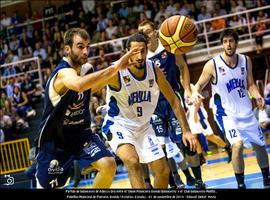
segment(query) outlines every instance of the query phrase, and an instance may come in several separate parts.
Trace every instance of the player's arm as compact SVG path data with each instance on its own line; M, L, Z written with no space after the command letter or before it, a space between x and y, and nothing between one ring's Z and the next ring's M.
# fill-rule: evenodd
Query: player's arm
M82 77L78 75L74 68L70 68L64 69L59 71L57 77L66 88L78 92L82 92L86 90L91 89L95 90L97 86L99 88L104 86L109 83L109 81L112 77L116 75L119 70L126 68L135 63L129 63L129 57L137 53L138 49L139 48L134 48L129 51L120 58L116 65L108 67L108 68L89 74Z
M263 97L261 95L254 81L252 71L252 64L251 59L247 56L246 55L247 61L247 74L248 74L247 78L247 82L248 90L252 97L256 99L257 103L259 100L264 105L265 102Z
M168 82L165 77L163 73L159 68L155 67L156 72L157 76L157 82L161 91L169 103L174 113L180 124L183 134L183 141L186 146L187 146L187 142L188 142L192 151L196 151L196 148L197 140L191 132L186 118L185 112L180 102L179 98L178 98Z
M194 104L194 113L193 114L194 116L194 120L197 124L199 121L199 117L198 113L200 108L201 102L202 104L202 100L200 97L198 100L198 103Z
M181 83L183 86L185 90L185 95L188 99L190 97L192 93L190 85L190 75L189 71L188 66L182 55L175 55L175 60L176 64L178 67L180 71L180 79Z
M203 69L202 73L199 78L199 79L195 85L192 92L193 102L197 103L199 102L198 93L200 93L202 89L206 86L211 79L213 79L215 83L215 81L214 62L213 60L209 60L205 65Z

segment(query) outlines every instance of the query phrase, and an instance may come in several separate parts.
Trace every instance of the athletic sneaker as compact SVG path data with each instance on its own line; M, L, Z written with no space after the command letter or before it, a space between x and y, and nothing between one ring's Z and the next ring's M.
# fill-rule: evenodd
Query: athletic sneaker
M153 189L153 185L152 187L151 183L147 182L145 182L147 190L148 189Z
M191 178L189 178L187 179L187 183L185 183L189 186L191 186L195 185L196 181L192 176Z
M197 180L195 184L195 188L198 189L206 189L206 187L205 182L204 184L202 180Z
M199 154L200 164L202 166L206 164L206 160L203 154L201 154L203 153Z
M270 177L263 179L264 188L267 189L269 189L270 187Z
M244 184L238 184L238 189L246 189L246 185Z

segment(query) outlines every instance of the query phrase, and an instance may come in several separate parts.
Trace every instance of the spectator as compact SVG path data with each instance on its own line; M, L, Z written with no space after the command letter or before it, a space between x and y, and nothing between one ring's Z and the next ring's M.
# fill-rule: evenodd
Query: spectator
M11 100L7 97L7 95L6 91L2 90L1 92L0 101L0 109L4 111L4 113L9 114L11 114L12 106Z
M10 31L11 34L20 35L22 32L22 28L17 26L18 24L22 23L22 17L17 15L17 11L16 11L12 13L14 14L13 15L11 19L11 24L13 27Z
M1 21L1 25L4 29L11 25L11 18L9 17L7 17L7 15L5 11L2 12Z
M243 19L241 16L241 19L238 15L234 15L233 17L232 15L232 19L229 22L229 26L233 28L232 29L236 31L239 35L241 35L245 33L244 29L245 30L244 24L245 26L246 22L244 17Z
M30 105L29 100L25 92L21 91L20 87L16 86L15 85L13 92L13 105L15 108L17 113L20 117L25 119L25 118L30 116L31 115L35 115L35 113Z
M204 6L202 6L200 10L201 11L198 15L197 20L199 21L209 19L211 18L211 14L206 12L206 7ZM201 32L203 31L203 27L202 24L198 24L198 31Z
M12 126L12 121L10 116L6 114L5 113L3 109L0 109L0 129L3 130L4 134L7 135L5 134L10 134L10 133Z
M266 28L266 26L264 22L260 20L256 25L256 31L255 38L256 46L256 50L257 54L260 54L262 52L263 48L263 38Z
M166 10L170 17L171 16L176 12L176 10L175 4L174 0L169 0L169 4L166 8Z
M0 143L3 142L5 142L5 135L3 130L1 128L0 131Z
M0 38L0 65L4 64L5 63L5 59L7 55L8 51L8 46L1 36Z
M13 51L17 51L19 47L20 42L16 35L14 33L11 37L11 41L9 43L9 49Z
M28 37L26 32L23 32L21 35L20 43L19 44L18 54L21 58L23 52L23 48L28 48L28 50L30 53L31 54L32 54L32 50L31 45L32 47L31 41L32 40Z
M220 3L215 3L214 12L218 13L217 14L217 16L220 16L228 14L227 13L227 11L225 9L221 8Z
M9 76L14 75L16 74L18 70L17 71L17 67L18 69L17 64L12 64L14 65L9 65L6 67L5 67L4 71L3 76ZM18 61L19 61L19 57L13 52L9 50L8 52L8 56L7 56L5 64L6 63L12 63Z
M160 20L161 16L165 16L163 17L168 18L169 17L169 13L165 10L165 6L164 5L160 5L160 9L158 13L155 15L154 20L155 23L159 24L161 19Z
M31 107L34 107L34 103L37 101L40 96L40 95L37 90L36 85L34 81L31 81L31 79L28 73L24 73L23 81L22 81L21 85L21 89L27 96L29 100L29 105L30 103Z
M112 19L109 19L108 21L108 25L105 31L107 35L108 40L109 39L112 39L112 35L117 33L117 26L114 25Z
M45 60L47 59L47 54L44 48L41 48L41 46L40 42L37 42L35 45L35 51L33 52L33 56L36 57L38 57L38 55L41 55L42 59Z
M120 18L127 18L128 14L129 14L128 11L128 7L126 2L122 2L121 5L121 7L118 12Z
M40 33L42 29L42 23L39 21L33 24L34 31L35 30L36 30ZM33 11L32 17L32 21L33 19L34 21L42 19L42 17L37 11Z
M221 19L217 19L213 20L212 25L213 31L222 31L226 26L226 22L224 18L219 18ZM214 33L213 36L214 39L218 39L219 37L219 33ZM213 17L218 17L218 13L216 12L214 12Z
M240 5L237 4L239 3L235 0L231 1L231 9L230 13L235 13L240 12L246 10L246 8Z
M20 57L20 60L24 60L25 59L33 57L32 56L32 54L29 50L29 48L30 48L32 47L27 48L29 47L23 47L22 49L22 53Z
M43 12L43 17L50 17L55 15L56 13L56 7L53 5L52 5L50 0L47 1L47 5L48 6L44 7Z
M117 38L115 34L112 34L112 38L111 39L115 41L111 41L111 43L109 44L111 44L113 48L113 52L115 52L123 50L123 45L121 40L116 40Z
M268 105L263 106L261 102L259 102L258 105L259 106L255 108L254 111L255 116L260 124L260 126L264 132L265 131L270 130L270 106Z

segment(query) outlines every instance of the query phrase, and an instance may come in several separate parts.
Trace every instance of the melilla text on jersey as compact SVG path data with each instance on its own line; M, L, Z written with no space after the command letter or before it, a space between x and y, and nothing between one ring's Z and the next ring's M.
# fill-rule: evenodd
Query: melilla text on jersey
M233 90L237 88L245 89L244 81L243 79L239 79L233 78L234 79L230 79L226 84L226 86L229 94L232 90Z
M138 91L131 93L128 98L129 107L130 106L131 106L136 103L147 102L151 102L151 91Z

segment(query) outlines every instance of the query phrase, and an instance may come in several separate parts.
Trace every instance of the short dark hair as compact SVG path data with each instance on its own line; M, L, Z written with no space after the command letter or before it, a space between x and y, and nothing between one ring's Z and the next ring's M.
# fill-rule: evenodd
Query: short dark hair
M154 31L156 28L155 24L151 21L149 20L145 20L141 22L138 26L138 27L147 25L148 23L152 28Z
M237 44L239 38L237 33L232 29L227 29L223 31L220 35L220 40L222 44L223 42L224 37L232 36Z
M144 42L147 47L148 42L147 37L142 33L134 33L134 34L130 36L126 42L126 43L125 47L129 49L131 45L131 42Z
M78 35L85 40L90 40L90 37L86 30L79 28L71 28L67 30L64 35L64 45L68 45L68 46L72 47L73 43L73 37L76 35Z

